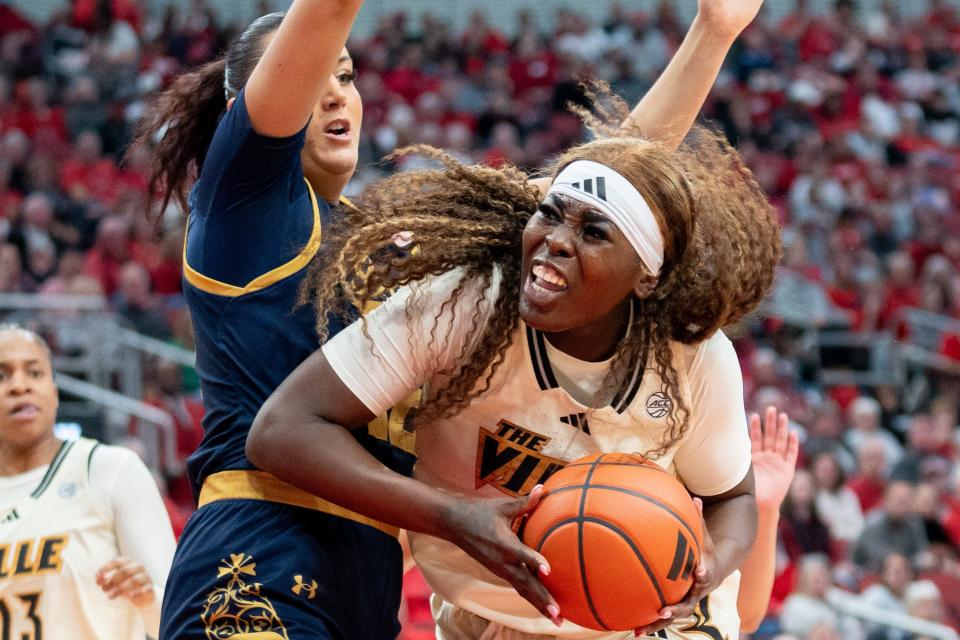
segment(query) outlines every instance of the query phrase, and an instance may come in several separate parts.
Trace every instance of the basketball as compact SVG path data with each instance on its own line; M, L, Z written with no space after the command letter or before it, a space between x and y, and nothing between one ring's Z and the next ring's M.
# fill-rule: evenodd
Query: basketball
M540 578L559 604L564 619L593 630L628 631L655 621L663 607L678 603L687 593L693 581L693 570L699 559L703 539L702 520L690 495L680 481L641 455L609 453L580 458L554 474L545 484L546 495L524 523L520 536L525 544L543 554L550 564L551 574Z

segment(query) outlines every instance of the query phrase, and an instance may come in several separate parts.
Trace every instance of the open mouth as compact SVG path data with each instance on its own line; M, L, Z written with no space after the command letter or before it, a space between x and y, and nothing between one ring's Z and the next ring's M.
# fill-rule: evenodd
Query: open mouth
M30 419L36 417L39 413L39 407L31 403L22 402L17 404L10 410L9 415L14 418L23 419Z
M324 131L327 135L342 139L349 139L350 135L350 124L348 120L342 119L337 119L328 124Z
M532 283L533 285L552 292L561 292L567 289L567 282L563 275L549 265L541 264L533 265L532 272Z

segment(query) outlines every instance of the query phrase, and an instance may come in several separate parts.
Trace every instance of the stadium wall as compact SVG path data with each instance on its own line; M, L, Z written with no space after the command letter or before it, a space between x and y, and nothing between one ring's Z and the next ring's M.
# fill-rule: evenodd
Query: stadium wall
M355 33L362 36L371 32L381 16L402 10L408 12L413 19L410 24L415 27L420 23L416 16L428 11L443 17L458 29L465 26L471 13L478 9L485 11L487 18L492 24L508 33L512 31L518 11L529 11L541 27L550 26L554 14L559 8L570 7L595 15L597 20L601 20L607 15L609 6L618 0L591 0L586 4L561 0L367 0L356 24ZM224 21L249 22L264 5L278 10L289 5L289 0L209 0L219 18ZM0 0L9 3L31 17L43 21L56 11L69 5L68 0ZM919 14L925 11L929 0L913 0L900 3L899 10L905 15ZM794 5L794 0L767 0L767 11L773 16L780 16ZM673 0L682 16L689 19L696 9L697 0ZM654 9L660 0L624 1L620 0L621 4L635 10ZM144 0L158 8L172 3L188 6L191 0ZM834 0L809 0L810 6L822 11L832 4ZM860 0L861 10L868 11L880 5L883 0ZM959 4L960 0L951 0Z

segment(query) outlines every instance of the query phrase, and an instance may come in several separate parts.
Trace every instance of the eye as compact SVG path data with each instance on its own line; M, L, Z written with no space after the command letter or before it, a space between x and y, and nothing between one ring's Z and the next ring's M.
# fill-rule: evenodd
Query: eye
M541 204L538 209L541 216L546 220L553 222L561 222L561 217L559 211L553 207L545 204Z
M609 240L609 235L603 226L595 224L588 224L583 227L583 235L586 237L599 240Z
M345 86L353 83L356 79L358 74L356 70L349 71L343 71L337 74L337 79L340 84Z
M45 373L41 370L36 369L38 370L32 370L28 372L29 376L35 379L39 379L43 377Z

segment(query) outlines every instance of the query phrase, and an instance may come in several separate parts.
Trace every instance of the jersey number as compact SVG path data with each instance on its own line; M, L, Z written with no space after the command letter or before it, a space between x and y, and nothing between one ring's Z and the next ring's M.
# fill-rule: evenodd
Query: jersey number
M709 608L709 596L705 596L698 604L693 613L694 619L693 623L679 630L680 633L699 633L713 640L727 640L717 627L712 624L711 616ZM669 638L665 630L661 630L654 634L650 634L650 637L661 638Z
M17 597L23 602L28 605L27 617L32 622L34 630L32 637L28 634L24 634L19 638L15 639L11 639L11 617L10 610L5 600L0 599L0 625L2 625L2 629L0 629L0 640L42 640L42 622L37 614L37 610L40 597L40 593L33 593L31 594L22 594Z

